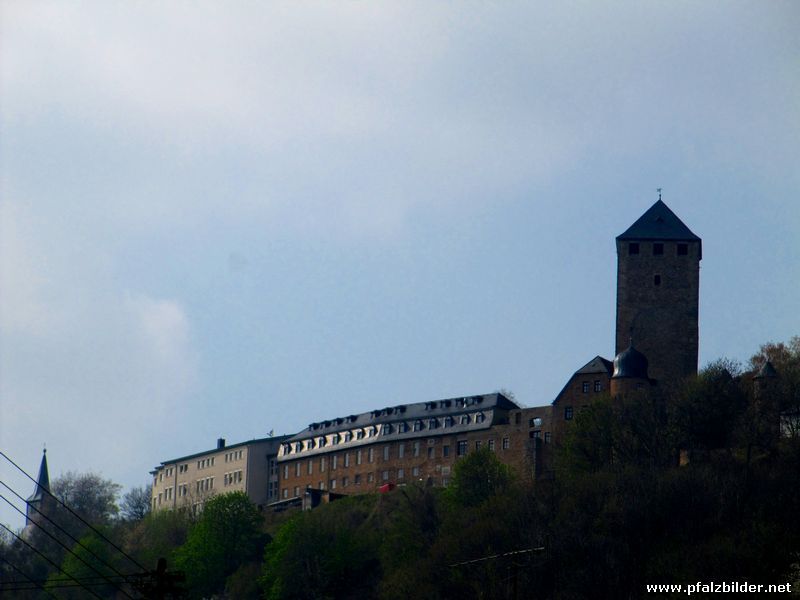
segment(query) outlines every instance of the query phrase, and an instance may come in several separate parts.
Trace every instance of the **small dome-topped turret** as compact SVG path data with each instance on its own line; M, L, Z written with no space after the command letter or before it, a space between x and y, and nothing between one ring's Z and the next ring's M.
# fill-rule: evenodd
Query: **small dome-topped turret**
M628 348L616 356L613 362L614 369L612 378L630 378L649 379L648 374L648 360L642 353L635 349L631 343Z

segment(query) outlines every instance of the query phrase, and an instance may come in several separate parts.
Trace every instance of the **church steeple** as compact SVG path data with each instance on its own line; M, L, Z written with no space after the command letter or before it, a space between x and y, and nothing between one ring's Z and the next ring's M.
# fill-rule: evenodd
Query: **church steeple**
M40 513L45 513L49 511L53 504L50 489L49 474L47 461L46 448L42 456L36 485L33 494L26 501L26 532L29 536L34 528L34 524L40 522Z

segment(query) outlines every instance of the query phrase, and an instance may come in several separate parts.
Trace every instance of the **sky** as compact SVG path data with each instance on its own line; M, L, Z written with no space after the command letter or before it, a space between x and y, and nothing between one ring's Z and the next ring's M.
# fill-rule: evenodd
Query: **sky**
M700 364L722 357L745 361L765 343L800 335L800 9L796 2L274 2L44 2L9 0L0 3L0 448L34 474L46 443L51 479L66 471L96 472L129 488L149 483L148 472L162 461L212 448L219 436L231 442L300 431L310 422L396 404L508 390L526 407L550 403L572 373L597 354L613 359L616 261L614 240L659 197L704 241L700 299ZM26 497L34 488L3 461L0 477ZM3 505L0 520L21 527L21 517Z

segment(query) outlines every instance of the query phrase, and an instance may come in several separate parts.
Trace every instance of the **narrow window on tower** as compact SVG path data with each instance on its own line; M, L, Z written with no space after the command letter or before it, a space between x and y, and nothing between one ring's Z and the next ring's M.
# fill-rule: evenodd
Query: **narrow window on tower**
M677 246L677 255L680 256L684 256L688 255L688 244L684 243L678 243Z
M639 253L639 243L629 243L629 255L638 255Z
M664 251L664 247L663 243L654 243L653 246L653 255L663 255Z
M661 284L661 275L657 274L655 275L654 276L654 286L660 286Z

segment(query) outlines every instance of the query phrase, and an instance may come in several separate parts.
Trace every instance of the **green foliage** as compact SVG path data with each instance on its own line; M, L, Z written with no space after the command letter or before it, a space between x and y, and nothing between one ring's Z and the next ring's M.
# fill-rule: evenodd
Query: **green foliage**
M65 556L61 566L61 571L54 571L48 579L47 586L60 597L79 600L86 597L87 591L80 587L61 587L61 584L74 584L73 579L84 582L90 577L96 585L91 586L92 591L104 598L113 598L118 591L123 589L130 594L130 589L126 584L123 588L116 575L126 568L124 558L106 542L94 533L90 533L79 540ZM114 534L107 527L102 533L107 537Z
M379 541L373 522L377 498L373 496L360 496L339 500L314 511L300 513L282 526L265 552L262 585L265 597L271 599L318 598L360 598L373 596L381 574L378 558Z
M148 514L143 520L128 523L124 549L142 564L151 569L155 569L159 558L166 558L171 568L175 551L186 542L191 522L188 512L166 510Z
M512 481L512 475L509 467L498 460L494 453L487 448L481 448L468 454L457 462L453 468L452 476L448 490L448 496L455 505L465 507L477 506L494 496L505 492L509 487Z
M244 492L234 492L213 497L205 505L199 520L189 531L186 543L175 552L175 567L185 572L187 577L187 585L193 597L205 597L223 591L227 577L231 575L242 565L257 559L263 550L266 538L261 530L262 516Z

